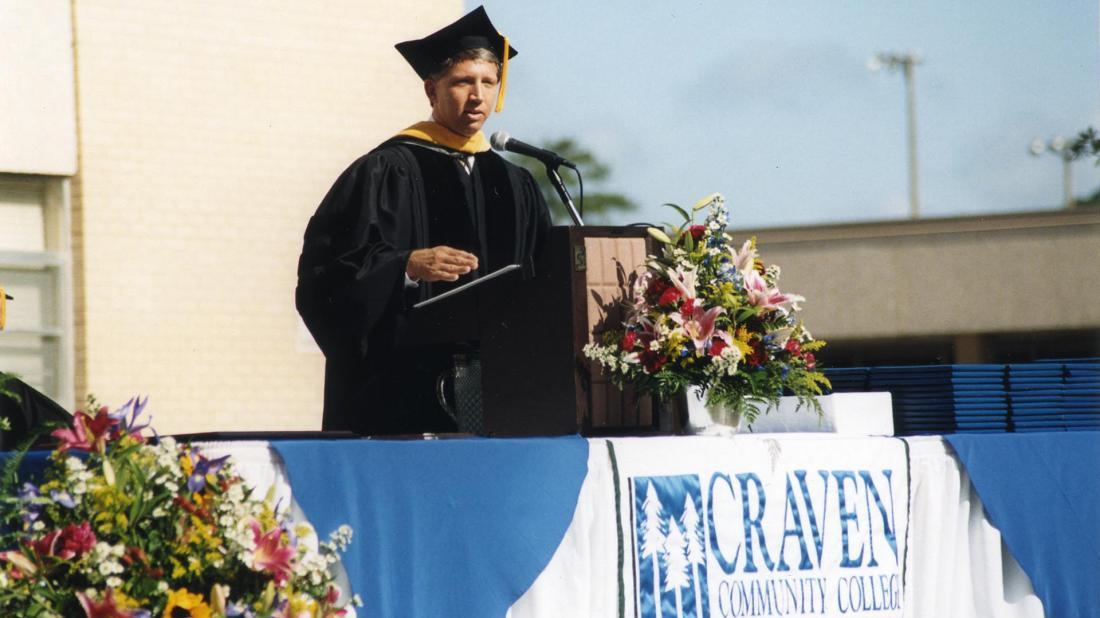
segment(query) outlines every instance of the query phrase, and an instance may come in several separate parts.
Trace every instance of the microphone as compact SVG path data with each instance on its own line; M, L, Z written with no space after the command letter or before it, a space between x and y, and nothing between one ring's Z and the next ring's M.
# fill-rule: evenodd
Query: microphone
M523 142L510 137L508 133L502 131L498 131L492 134L490 141L493 148L498 151L507 151L526 156L532 157L544 163L547 167L552 168L562 165L576 170L576 165L553 152Z

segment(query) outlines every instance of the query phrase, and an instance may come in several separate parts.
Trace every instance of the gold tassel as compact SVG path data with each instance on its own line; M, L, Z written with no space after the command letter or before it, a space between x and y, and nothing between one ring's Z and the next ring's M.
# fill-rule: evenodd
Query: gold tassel
M495 109L495 113L501 112L504 104L505 92L507 79L510 47L507 36L502 35L503 41L503 54L500 83Z

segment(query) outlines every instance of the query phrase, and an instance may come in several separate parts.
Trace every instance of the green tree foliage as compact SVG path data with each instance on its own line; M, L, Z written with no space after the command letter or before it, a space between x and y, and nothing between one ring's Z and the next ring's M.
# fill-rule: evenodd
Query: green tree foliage
M591 152L571 138L561 138L538 144L542 148L552 151L576 164L582 175L585 189L583 209L583 218L586 224L607 223L612 214L626 212L636 209L636 204L623 194L607 189L606 182L611 176L611 169ZM543 195L550 208L555 225L571 223L571 218L548 178L543 164L533 158L514 155L508 155L512 161L528 169L538 182ZM572 170L563 167L558 170L577 208L581 207L579 188L576 175Z
M1100 133L1091 126L1079 133L1075 140L1070 143L1066 150L1069 160L1094 158L1096 166L1100 166ZM1076 202L1077 207L1100 208L1100 188L1092 194L1085 198L1079 198Z
M1076 138L1066 147L1067 158L1074 160L1082 158L1096 158L1096 165L1100 166L1100 134L1091 126L1080 132Z

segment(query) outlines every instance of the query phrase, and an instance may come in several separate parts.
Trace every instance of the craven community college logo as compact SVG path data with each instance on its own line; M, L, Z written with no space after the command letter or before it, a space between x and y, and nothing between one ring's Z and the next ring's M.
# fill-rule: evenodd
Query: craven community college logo
M635 559L639 614L641 618L700 618L708 615L707 558L699 475L633 478L634 511Z
M761 475L754 471L629 477L637 618L667 618L811 616L873 615L899 617L902 609L902 555L906 522L895 514L894 469L795 469Z

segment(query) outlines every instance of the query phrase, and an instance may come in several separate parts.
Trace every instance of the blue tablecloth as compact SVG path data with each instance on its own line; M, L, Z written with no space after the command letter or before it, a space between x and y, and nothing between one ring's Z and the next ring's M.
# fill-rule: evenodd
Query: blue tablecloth
M549 439L518 439L418 441L272 441L285 462L295 497L322 538L345 522L354 528L353 548L343 559L355 592L364 598L364 616L504 616L508 608L525 592L552 557L572 519L581 485L587 472L588 442L577 437Z
M999 529L1008 548L1030 578L1047 616L1056 617L1100 616L1100 454L1100 432L1053 432L1027 434L945 435L964 465L992 523Z

